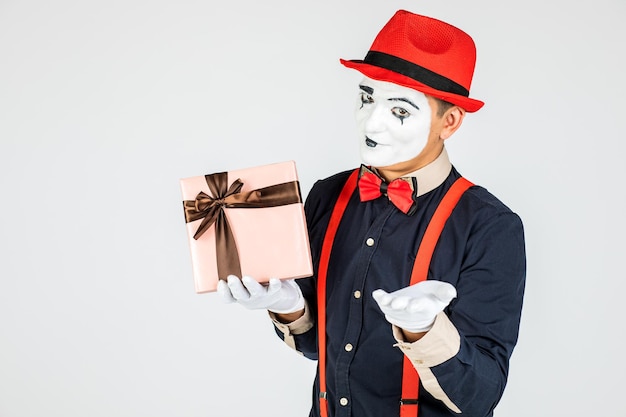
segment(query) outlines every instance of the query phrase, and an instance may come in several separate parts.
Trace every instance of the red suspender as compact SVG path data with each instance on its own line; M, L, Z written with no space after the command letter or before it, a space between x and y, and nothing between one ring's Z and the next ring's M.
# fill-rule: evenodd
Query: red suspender
M338 227L344 212L351 196L356 188L359 170L357 169L352 172L342 190L332 212L327 230L323 242L318 271L317 296L318 302L318 356L319 376L320 392L319 396L321 417L328 417L327 404L326 381L326 282L328 266L331 250Z
M328 417L326 385L326 281L329 261L333 243L338 227L351 196L356 188L359 170L355 169L352 173L344 186L334 207L323 242L318 271L317 296L318 302L318 342L320 399L320 411L321 417ZM427 228L423 239L418 250L411 277L411 285L426 279L431 258L440 235L447 219L453 210L461 196L473 184L463 178L459 178L448 191L437 208ZM419 384L419 377L415 369L405 355L403 365L402 397L401 401L400 417L417 417L417 403Z
M414 264L410 281L411 285L426 279L431 259L436 245L446 222L464 192L474 184L462 177L455 181L442 200L436 210L428 225L418 251Z
M418 249L411 276L410 285L412 285L427 279L428 271L433 253L446 222L462 195L473 184L462 177L456 180L440 202L428 225L423 238ZM416 417L418 410L419 375L405 354L403 361L402 398L400 402L400 417Z

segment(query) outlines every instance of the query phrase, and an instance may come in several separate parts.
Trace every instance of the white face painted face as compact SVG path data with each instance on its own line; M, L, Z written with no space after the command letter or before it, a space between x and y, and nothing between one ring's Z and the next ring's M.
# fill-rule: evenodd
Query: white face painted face
M366 77L361 81L356 111L357 128L359 134L361 159L364 164L376 167L384 167L410 160L419 154L426 144L429 136L431 124L431 109L426 95L418 91L391 83L374 80Z

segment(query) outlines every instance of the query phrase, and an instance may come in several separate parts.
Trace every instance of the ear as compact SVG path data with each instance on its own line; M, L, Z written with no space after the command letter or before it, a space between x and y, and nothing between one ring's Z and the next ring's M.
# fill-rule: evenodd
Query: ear
M440 132L440 139L445 140L449 138L461 125L465 115L466 111L460 107L454 106L448 109L442 118L442 128Z

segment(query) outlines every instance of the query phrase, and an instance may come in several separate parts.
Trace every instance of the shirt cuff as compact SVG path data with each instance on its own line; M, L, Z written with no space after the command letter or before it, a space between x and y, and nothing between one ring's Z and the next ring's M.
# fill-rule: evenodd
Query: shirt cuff
M277 320L276 314L270 311L268 311L270 317L274 325L283 335L283 340L288 346L297 351L294 336L305 333L311 329L314 325L314 322L311 316L310 309L306 301L305 300L304 315L290 323L283 323Z
M454 357L460 351L460 336L457 330L445 313L441 312L436 317L433 327L419 340L411 343L405 341L401 329L393 325L393 333L394 337L398 343L395 346L400 348L414 366L420 377L423 387L434 397L442 401L448 408L456 413L461 413L461 410L452 402L439 384L435 376L430 368L438 365Z

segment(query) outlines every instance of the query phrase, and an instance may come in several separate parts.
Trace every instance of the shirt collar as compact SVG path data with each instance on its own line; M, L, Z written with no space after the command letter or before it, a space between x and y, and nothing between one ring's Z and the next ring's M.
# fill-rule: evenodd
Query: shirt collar
M415 196L418 197L431 191L440 186L447 178L452 168L445 146L438 157L433 161L427 165L402 177L404 179L412 186L411 177L415 177L417 182L417 192Z

